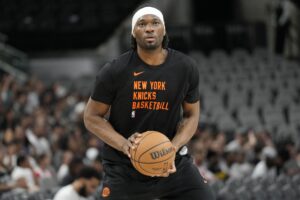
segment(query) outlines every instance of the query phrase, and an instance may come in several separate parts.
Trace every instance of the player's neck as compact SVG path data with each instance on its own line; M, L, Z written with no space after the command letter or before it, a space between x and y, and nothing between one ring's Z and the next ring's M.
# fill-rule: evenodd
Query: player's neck
M155 66L164 63L165 60L167 56L167 50L162 48L158 48L154 50L145 50L138 47L137 50L137 52L139 56L146 64Z

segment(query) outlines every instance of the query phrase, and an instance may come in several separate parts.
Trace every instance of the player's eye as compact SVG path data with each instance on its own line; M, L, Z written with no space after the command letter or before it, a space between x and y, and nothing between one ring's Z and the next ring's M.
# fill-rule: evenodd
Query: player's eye
M159 25L161 23L159 21L155 21L154 20L153 25Z
M138 25L138 27L144 27L146 24L144 22L140 22L136 25Z

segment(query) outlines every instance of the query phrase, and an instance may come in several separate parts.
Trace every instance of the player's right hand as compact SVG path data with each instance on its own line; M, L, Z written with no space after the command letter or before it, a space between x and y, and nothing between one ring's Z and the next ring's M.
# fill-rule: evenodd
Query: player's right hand
M135 149L139 142L142 136L143 135L139 133L135 133L133 134L126 140L122 146L122 150L124 154L128 156L129 158L131 157L130 152L130 148L131 150Z

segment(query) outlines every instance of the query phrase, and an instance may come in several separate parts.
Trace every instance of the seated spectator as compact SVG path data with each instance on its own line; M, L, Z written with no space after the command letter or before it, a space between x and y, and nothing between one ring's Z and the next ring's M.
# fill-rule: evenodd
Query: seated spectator
M285 145L285 147L286 151L290 154L287 156L281 156L282 158L281 160L283 161L282 165L282 169L284 173L290 176L293 176L300 173L300 148L297 149L294 143L291 141ZM284 159L284 157L288 158L289 159Z
M7 148L6 154L4 155L3 162L5 166L9 168L9 170L13 169L16 165L17 156L18 150L18 141L14 139L11 141L6 143L5 146L6 144L6 150Z
M63 152L63 153L61 166L60 164L57 174L57 179L59 183L62 183L63 179L68 175L69 171L69 165L73 158L74 157L72 152L70 151L67 151Z
M275 148L274 147L266 146L262 151L262 160L255 166L252 174L251 177L255 179L257 178L268 177L275 177L276 175L276 166L277 152Z
M74 181L70 184L63 187L58 191L54 197L54 200L65 200L69 199L72 200L81 200L86 199L86 198L94 193L99 185L101 180L102 180L102 174L101 174L93 168L91 167L83 167Z
M239 151L235 152L235 159L234 163L230 166L229 170L229 174L230 178L237 179L242 179L243 177L250 176L252 172L253 168L251 164L245 160L245 153L242 151Z
M46 118L43 110L39 110L41 111L37 112L37 117L34 123L34 126L33 130L27 129L26 132L26 136L31 145L33 146L36 154L39 155L43 154L44 153L51 154L51 151L49 142L47 138L47 127Z
M14 189L19 188L27 189L27 185L25 180L24 178L20 178L15 181L12 181L9 170L8 169L4 164L3 161L2 163L6 151L4 147L2 146L0 146L0 200L1 198L2 193L10 191Z
M76 157L75 155L71 161L68 166L68 173L62 180L60 184L61 186L65 186L73 182L78 175L80 170L81 170L84 165L83 161L81 157Z
M28 191L30 192L34 192L39 190L39 188L36 184L32 170L30 165L28 156L24 155L20 155L17 159L17 165L13 170L11 175L13 180L17 181L18 179L23 178L26 180L26 183L28 187Z
M192 155L194 158L194 162L198 169L200 173L203 177L204 179L211 183L216 181L217 179L213 173L207 168L207 163L205 162L206 154L207 156L207 151L203 146L201 141L199 140L195 140L197 141L193 141L191 146L192 151Z
M38 180L39 182L42 179L49 178L53 178L55 177L54 170L52 170L51 165L50 167L51 161L50 156L46 154L41 154L43 155L39 155L37 159L37 166L34 170L34 174L35 176Z

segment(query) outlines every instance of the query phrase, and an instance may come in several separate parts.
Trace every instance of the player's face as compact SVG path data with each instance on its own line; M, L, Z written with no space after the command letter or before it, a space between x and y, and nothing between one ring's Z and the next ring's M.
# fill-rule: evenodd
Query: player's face
M141 17L140 17L137 22L134 28L134 36L136 40L138 46L142 49L149 50L153 50L159 48L162 44L163 38L165 34L164 26L158 17L154 15L145 15Z

